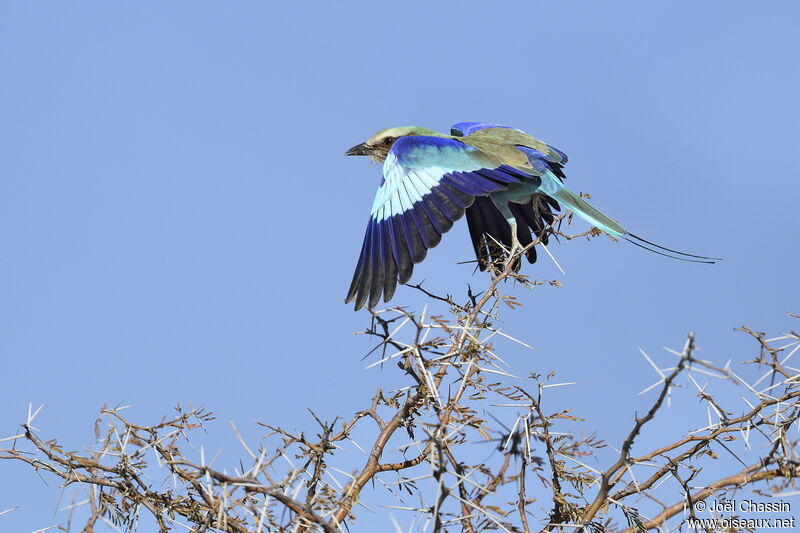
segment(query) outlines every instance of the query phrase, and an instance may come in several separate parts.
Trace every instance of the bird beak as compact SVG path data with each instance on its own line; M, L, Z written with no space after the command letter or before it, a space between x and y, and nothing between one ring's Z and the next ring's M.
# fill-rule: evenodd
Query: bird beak
M371 154L371 147L365 143L360 144L355 146L346 151L345 156L363 156Z

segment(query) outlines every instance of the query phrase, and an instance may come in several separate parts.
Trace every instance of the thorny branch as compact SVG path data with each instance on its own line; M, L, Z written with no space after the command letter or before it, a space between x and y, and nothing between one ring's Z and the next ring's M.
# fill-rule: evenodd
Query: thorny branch
M674 363L663 369L642 352L658 375L655 396L643 416L636 415L617 449L582 429L604 432L573 414L566 383L555 383L552 374L531 373L526 379L515 377L492 343L501 339L527 346L501 330L501 311L522 305L500 289L509 281L532 289L542 284L518 274L514 260L491 268L487 289L460 302L416 285L430 305L417 314L402 308L371 310L372 325L364 333L376 339L378 358L366 368L397 364L408 384L394 391L377 390L366 405L349 417L326 422L311 412L312 431L299 433L265 423L262 440L248 444L233 425L246 457L235 468L219 469L190 443L214 418L202 409L177 407L175 414L152 426L134 424L119 408L104 408L96 425L94 444L79 452L65 450L56 440L43 440L33 423L38 412L30 412L20 431L0 440L0 459L21 461L77 492L60 529L67 532L80 518L90 533L103 524L112 529L135 531L149 520L162 532L179 526L194 531L254 532L271 531L345 531L354 527L366 508L380 507L411 522L412 530L451 531L627 531L684 527L688 518L696 518L694 503L749 490L756 494L778 494L792 487L799 468L797 430L800 420L800 371L788 365L800 346L800 335L793 332L770 338L747 328L740 329L755 339L759 351L745 369L760 368L761 376L747 382L728 365L721 367L696 357L695 338L690 335ZM693 387L707 412L707 425L687 428L673 435L659 427L657 447L643 449L641 436L655 429L658 417L677 391ZM563 215L554 221L550 233L568 239L597 236L596 230L569 236L560 230ZM727 389L739 392L747 408L734 405ZM607 405L622 417L633 414L625 406ZM745 467L740 455L752 458Z

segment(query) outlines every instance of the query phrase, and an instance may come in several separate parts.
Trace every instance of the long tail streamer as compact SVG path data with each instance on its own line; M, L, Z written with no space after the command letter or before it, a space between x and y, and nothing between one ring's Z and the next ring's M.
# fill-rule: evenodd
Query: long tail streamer
M624 237L625 240L641 248L653 253L666 257L677 260L689 262L708 264L714 264L720 258L708 258L714 260L691 259L687 257L679 257L656 250L650 248L631 239ZM685 254L681 252L674 252L691 257L704 257L702 256L696 256L689 254ZM653 244L653 246L664 249L663 247Z

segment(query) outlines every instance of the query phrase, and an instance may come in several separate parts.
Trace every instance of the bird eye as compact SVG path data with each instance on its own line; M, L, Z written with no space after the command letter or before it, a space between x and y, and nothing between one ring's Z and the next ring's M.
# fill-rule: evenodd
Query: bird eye
M384 140L384 144L389 145L391 145L394 141L395 139L392 137L388 137Z

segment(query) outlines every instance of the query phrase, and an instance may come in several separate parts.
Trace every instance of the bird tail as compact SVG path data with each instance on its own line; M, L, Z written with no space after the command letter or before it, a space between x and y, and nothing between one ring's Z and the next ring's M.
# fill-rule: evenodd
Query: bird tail
M630 233L616 221L605 215L567 187L554 175L547 173L542 178L542 191L556 200L592 225L615 237L622 238Z
M631 233L617 222L605 215L567 187L554 174L546 173L542 178L541 191L552 197L592 225L613 236L624 239L633 244L653 253L674 259L691 262L708 263L713 263L721 258L715 258L685 253L658 245ZM668 252L684 257L678 257L663 252Z

